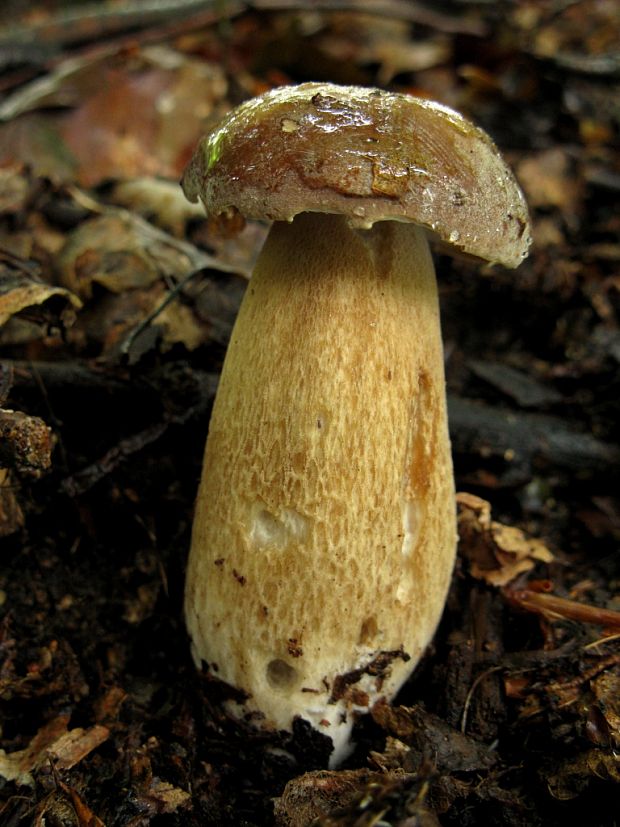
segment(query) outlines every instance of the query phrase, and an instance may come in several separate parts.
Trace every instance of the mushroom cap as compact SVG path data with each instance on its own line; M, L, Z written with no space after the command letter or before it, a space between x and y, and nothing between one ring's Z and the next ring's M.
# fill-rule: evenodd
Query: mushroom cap
M517 182L489 136L458 113L438 103L410 96L369 88L316 83L274 89L237 107L210 133L201 140L183 176L182 187L190 201L202 200L209 216L237 211L248 218L291 221L301 211L344 214L353 226L367 228L377 221L394 220L417 223L466 253L513 268L528 254L530 231L526 202Z

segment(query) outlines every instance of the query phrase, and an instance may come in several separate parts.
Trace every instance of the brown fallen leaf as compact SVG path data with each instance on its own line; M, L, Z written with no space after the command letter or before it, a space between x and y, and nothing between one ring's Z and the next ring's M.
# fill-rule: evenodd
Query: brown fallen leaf
M70 715L60 715L40 729L25 749L10 753L0 750L0 776L23 786L34 786L33 772L52 759L60 769L68 769L74 766L108 738L109 730L104 726L96 725L88 729L78 728L67 730Z
M72 320L71 309L75 310L81 306L81 301L69 290L42 282L36 276L33 268L24 263L23 269L19 269L14 265L0 261L0 326L4 326L9 319L24 310L49 303L50 307L45 309L50 310L63 325L67 326ZM53 300L57 301L54 308L51 304Z
M24 515L19 500L20 483L19 476L26 475L38 478L51 464L52 437L50 429L42 419L15 411L0 409L0 537L12 534L24 525Z
M61 715L51 721L40 729L25 749L7 754L4 750L0 750L0 776L9 781L15 781L21 785L33 786L34 782L31 773L38 763L46 760L47 750L60 736L66 732L69 719L69 715Z
M20 163L10 163L0 166L0 215L16 214L23 210L27 201L30 187L23 171L23 165Z
M497 762L497 755L489 750L485 744L476 740L453 728L437 716L427 711L420 705L392 707L384 701L379 701L372 709L373 720L385 730L396 737L410 748L413 757L420 762L424 756L432 756L433 764L436 770L441 773L468 772L484 771Z
M95 284L100 285L110 292L121 293L125 290L148 287L161 278L171 275L181 277L191 271L193 264L187 252L180 243L131 213L121 210L109 212L83 222L68 238L56 261L57 270L62 284L84 299L90 298Z
M130 769L132 780L133 795L140 806L141 811L151 816L173 813L188 804L191 798L189 793L181 789L153 774L153 770L149 753L153 749L157 749L158 745L157 739L152 737L134 753L130 762Z
M106 180L133 178L143 175L158 175L177 180L204 128L205 119L218 118L223 106L228 82L220 65L189 57L166 46L152 46L118 53L113 47L96 54L65 58L57 63L52 72L20 87L0 103L0 156L14 163L21 161L31 166L37 175L53 175L56 180L77 180L84 186L95 186Z
M350 15L334 15L331 19L332 29L323 33L319 40L320 49L327 58L333 60L341 59L343 54L349 54L352 61L359 65L377 65L377 85L382 86L390 83L400 73L421 71L444 63L450 58L450 42L448 37L438 34L428 38L417 37L413 40L410 36L410 24L405 20L399 20L385 16L358 14L356 18L356 25L352 28Z
M461 492L456 497L458 509L459 553L469 561L472 576L496 587L505 586L521 574L534 568L537 562L549 563L555 558L542 541L529 537L518 528L504 525L491 519L491 507L488 502L472 494Z
M187 805L191 798L189 793L161 779L156 777L152 779L149 788L137 794L136 798L141 805L149 813L153 815L176 813L178 809Z
M100 344L105 355L127 357L133 364L159 343L163 351L181 343L190 352L211 339L229 338L231 311L235 315L246 281L238 275L237 268L206 253L189 243L175 238L142 218L123 209L101 207L103 214L85 221L72 233L56 258L55 263L60 282L83 298L87 304L72 331L72 340ZM97 285L105 289L90 302ZM219 280L230 283L230 289L219 287ZM221 304L231 305L226 312Z
M605 670L589 683L596 700L598 709L607 726L607 733L609 741L617 751L620 747L620 671L617 667L615 670Z
M107 739L109 735L109 731L107 727L100 725L95 725L87 729L78 728L68 731L59 737L49 748L47 752L54 762L55 767L59 769L69 769L77 764L85 757Z
M74 827L105 827L104 823L95 815L75 789L57 780L58 786L39 803L33 823L33 827L48 827L52 825L70 825Z
M277 827L305 827L334 810L349 805L366 786L373 782L379 783L387 777L383 774L365 769L335 771L319 770L306 773L289 781L282 794L273 804Z
M96 701L94 706L95 718L97 721L107 724L111 727L119 724L118 720L121 708L127 698L127 693L119 686L111 686L101 698Z
M104 82L99 81L97 90L85 98L77 109L66 117L62 125L62 133L67 146L78 163L78 179L82 185L93 186L106 179L133 178L143 175L159 175L177 180L205 121L221 103L227 85L222 69L218 66L187 58L167 47L150 47L143 50L122 67L104 67Z
M556 799L567 801L577 798L591 783L596 783L605 780L620 785L620 762L615 754L597 749L593 749L560 763L545 778L550 793Z
M523 159L517 167L518 178L526 193L530 207L557 208L570 217L575 216L582 200L580 178L574 174L569 152L559 147L555 147Z
M186 199L178 182L154 178L144 178L122 181L115 186L110 197L115 204L136 212L178 238L184 238L187 223L192 219L205 220L204 207L200 204L193 204Z
M168 301L170 294L163 282L146 289L134 289L121 294L111 294L103 296L80 316L72 332L74 338L82 337L91 343L96 342L101 348L101 357L115 358L121 353L127 355L131 364L137 362L143 354L158 347L163 352L180 343L190 352L209 339L210 330L187 305L178 300Z

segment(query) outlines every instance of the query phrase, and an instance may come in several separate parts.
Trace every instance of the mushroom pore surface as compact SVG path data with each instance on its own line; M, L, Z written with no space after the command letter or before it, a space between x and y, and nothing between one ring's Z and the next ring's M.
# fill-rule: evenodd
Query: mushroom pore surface
M344 757L355 711L368 709L379 697L391 698L408 676L432 636L441 614L453 566L456 538L452 468L446 417L443 361L434 270L423 231L412 223L378 222L369 230L353 229L344 217L302 212L290 223L274 223L245 295L230 342L211 419L196 510L186 589L186 618L196 660L205 662L217 677L246 692L247 700L235 712L260 712L259 726L290 730L297 715L333 739L333 764Z

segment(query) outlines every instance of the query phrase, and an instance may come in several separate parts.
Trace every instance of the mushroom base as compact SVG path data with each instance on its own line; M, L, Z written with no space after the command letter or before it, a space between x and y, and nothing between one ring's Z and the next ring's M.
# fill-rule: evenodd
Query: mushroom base
M381 221L368 230L353 230L342 217L302 213L290 224L276 223L270 232L243 301L228 350L211 419L196 510L186 588L186 618L196 662L205 661L216 676L248 694L237 714L253 713L258 726L289 730L296 715L304 718L334 741L333 766L345 756L353 718L382 698L391 699L410 674L432 636L441 615L454 561L456 538L453 478L446 415L443 358L434 270L424 233L412 224Z

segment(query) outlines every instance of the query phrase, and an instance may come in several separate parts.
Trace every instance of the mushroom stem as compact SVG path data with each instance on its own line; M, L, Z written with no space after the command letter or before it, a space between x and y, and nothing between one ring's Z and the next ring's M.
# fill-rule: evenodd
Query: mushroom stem
M380 222L367 230L352 229L343 217L303 212L290 223L274 223L245 295L228 349L211 420L196 511L186 590L186 613L196 661L204 660L219 678L248 693L242 712L257 711L264 716L259 726L290 730L296 715L305 719L334 741L333 766L346 755L353 712L366 710L380 697L391 698L409 675L432 636L441 615L453 565L456 539L454 493L446 413L442 347L434 269L424 232L412 223Z

